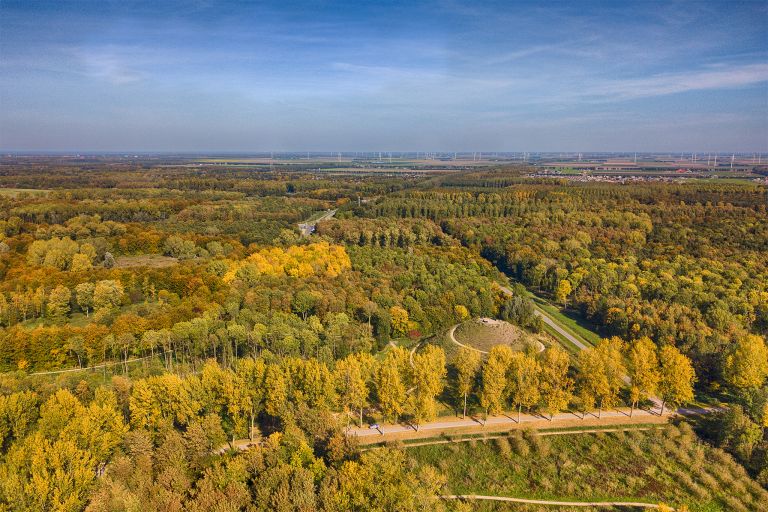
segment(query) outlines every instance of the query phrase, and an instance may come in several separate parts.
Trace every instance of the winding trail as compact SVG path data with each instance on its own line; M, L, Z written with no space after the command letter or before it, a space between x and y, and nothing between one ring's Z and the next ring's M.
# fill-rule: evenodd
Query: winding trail
M498 496L472 495L441 495L440 498L448 500L481 500L509 502L554 506L585 507L630 507L652 509L660 509L658 504L642 502L625 502L621 501L603 502L585 502L557 501L517 498Z

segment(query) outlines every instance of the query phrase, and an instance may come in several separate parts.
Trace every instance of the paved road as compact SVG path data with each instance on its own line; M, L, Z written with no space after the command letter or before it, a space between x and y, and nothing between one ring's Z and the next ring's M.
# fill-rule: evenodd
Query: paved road
M533 301L534 313L542 318L544 322L576 346L581 350L585 350L591 346L586 342L576 337L561 327L557 321L551 317L537 305ZM661 407L661 400L657 397L649 397L656 407ZM506 294L510 296L514 295L511 289L504 286L500 286L501 290ZM621 377L625 384L629 385L631 383L631 379L626 375Z
M630 507L656 509L660 508L658 504L641 502L624 502L620 501L608 502L578 502L542 500L519 498L496 496L474 495L443 495L439 498L451 500L483 500L509 502L533 504L556 506L583 507Z
M302 235L306 237L310 235L314 232L316 224L321 221L329 219L333 217L337 211L336 209L332 209L327 211L320 217L312 221L307 221L303 223L298 224L299 229Z
M478 418L453 418L440 420L420 425L418 432L431 431L448 431L456 429L474 427L481 431L490 427L506 426L511 427L527 424L532 427L549 428L556 428L561 424L566 423L570 425L581 420L581 414L576 414L572 412L562 412L554 415L552 420L542 415L525 413L521 415L520 421L518 425L516 414L489 417L485 422ZM362 438L377 437L388 434L407 433L415 433L415 429L411 425L395 424L381 425L379 429L360 428L356 427L348 430L348 434ZM620 418L623 423L640 423L647 422L651 419L658 421L659 414L642 409L636 409L632 417L630 418L628 409L615 409L601 412L601 419ZM701 413L693 409L688 409L680 413L696 414ZM595 413L588 413L587 418L591 420ZM664 417L674 414L665 410Z

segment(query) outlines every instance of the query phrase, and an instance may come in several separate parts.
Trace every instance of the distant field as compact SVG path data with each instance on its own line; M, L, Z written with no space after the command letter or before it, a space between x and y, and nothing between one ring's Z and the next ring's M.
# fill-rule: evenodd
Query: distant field
M20 195L25 193L31 195L46 195L51 191L44 189L34 189L12 188L0 188L0 196L5 196L16 197Z
M564 501L636 501L654 503L662 502L674 506L687 505L691 511L743 511L768 510L768 492L746 475L745 470L722 451L699 443L689 430L671 426L665 429L642 431L582 434L545 437L517 432L507 437L485 442L479 441L412 447L407 449L407 454L419 463L435 465L447 476L446 494L475 494ZM483 508L479 510L508 510L508 508Z
M155 254L150 254L148 255L122 256L117 257L115 263L115 267L120 268L134 268L138 267L159 268L163 268L172 266L178 264L178 259L176 258Z

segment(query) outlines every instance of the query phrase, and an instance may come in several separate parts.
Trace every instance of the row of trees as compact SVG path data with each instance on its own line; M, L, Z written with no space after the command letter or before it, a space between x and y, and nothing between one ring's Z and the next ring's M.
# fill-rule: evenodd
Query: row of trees
M42 287L24 292L11 292L9 298L0 292L0 324L11 325L19 321L23 322L31 318L41 318L46 317L58 322L63 321L73 310L73 304L87 316L93 311L103 315L112 311L121 304L124 296L124 289L120 281L110 280L103 280L95 282L86 282L76 285L73 290L63 285L58 285L48 292Z

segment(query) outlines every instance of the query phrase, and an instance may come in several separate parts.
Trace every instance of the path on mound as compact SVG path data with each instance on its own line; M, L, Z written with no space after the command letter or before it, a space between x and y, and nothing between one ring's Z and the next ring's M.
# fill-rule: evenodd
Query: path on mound
M448 337L453 343L465 348L478 352L482 354L488 354L488 351L484 351L474 347L465 344L458 341L455 336L455 331L457 327L462 324L455 324L448 332ZM544 344L537 340L538 347L537 352L541 352L545 350Z
M532 504L555 506L584 507L629 507L655 509L661 508L658 504L641 502L625 502L621 501L605 502L586 502L556 501L495 496L475 495L443 495L439 497L448 500L483 500Z

